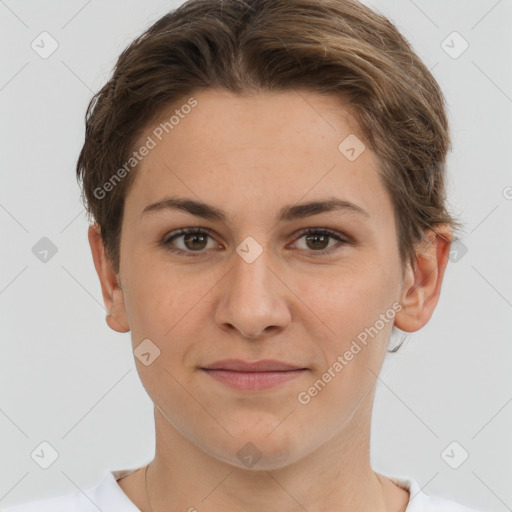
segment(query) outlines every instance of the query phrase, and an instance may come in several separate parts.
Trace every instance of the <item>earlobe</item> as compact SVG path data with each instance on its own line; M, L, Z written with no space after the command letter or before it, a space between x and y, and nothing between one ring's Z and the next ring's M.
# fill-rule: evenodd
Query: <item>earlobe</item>
M414 332L422 328L430 319L438 302L445 270L448 262L451 239L451 229L447 226L433 230L428 230L424 239L417 248L414 265L409 264L405 273L400 302L403 309L395 316L395 325L400 329L406 332Z
M111 309L106 317L106 321L110 328L118 332L123 333L130 331L130 326L129 324L125 306L123 293L121 289L119 288L113 290L113 294L112 305Z
M106 320L109 327L117 332L123 333L128 332L130 328L126 311L123 292L118 285L118 277L114 272L106 255L99 227L96 223L88 227L88 237L94 263L100 282L105 307L107 311Z

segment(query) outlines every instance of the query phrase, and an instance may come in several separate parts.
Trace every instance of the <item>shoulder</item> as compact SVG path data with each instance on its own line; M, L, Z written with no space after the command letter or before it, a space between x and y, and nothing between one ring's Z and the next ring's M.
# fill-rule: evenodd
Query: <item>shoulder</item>
M59 496L23 503L6 508L2 508L0 512L81 512L98 511L97 507L83 494L80 491L76 491Z
M140 512L124 493L115 480L121 471L115 471L104 474L98 484L83 491L78 490L58 496L43 499L35 501L31 501L0 509L0 512L98 512L99 509L103 512Z
M395 476L387 476L394 482L401 487L409 491L410 495L409 504L404 512L480 512L474 509L456 502L450 499L438 496L432 496L425 493L420 487L417 481L413 477Z

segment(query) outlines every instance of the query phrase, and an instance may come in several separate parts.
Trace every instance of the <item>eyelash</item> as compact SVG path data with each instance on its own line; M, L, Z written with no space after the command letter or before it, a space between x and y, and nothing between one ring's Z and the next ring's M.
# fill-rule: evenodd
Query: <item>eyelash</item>
M198 251L184 251L171 246L171 242L177 238L189 234L204 234L212 238L213 238L208 231L202 228L183 228L165 237L160 243L165 249L175 253L189 257L197 257L202 255L206 252L204 250ZM336 246L320 251L311 251L315 256L320 255L326 255L341 249L344 245L348 245L351 243L346 239L341 237L337 232L324 228L309 228L300 232L297 240L306 235L324 235L334 239L341 243L341 246L336 247Z

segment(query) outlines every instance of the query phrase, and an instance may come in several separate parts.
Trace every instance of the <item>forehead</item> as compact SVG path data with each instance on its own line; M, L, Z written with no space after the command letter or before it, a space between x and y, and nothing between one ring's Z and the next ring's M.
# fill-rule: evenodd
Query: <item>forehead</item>
M333 95L323 94L298 89L288 91L266 92L238 95L222 89L208 89L193 95L196 105L178 119L171 114L187 105L188 99L184 98L162 113L161 119L154 126L163 126L173 116L175 125L170 129L164 130L163 138L173 138L177 143L183 143L211 156L220 151L226 157L225 146L230 146L231 151L262 147L278 147L285 151L293 145L295 150L297 142L303 142L303 150L312 150L317 142L333 142L331 151L337 151L337 140L344 132L357 134L362 139L358 125L348 107L348 103ZM322 144L322 149L326 150L326 144Z
M337 192L341 199L358 203L362 208L367 209L389 206L378 172L378 162L375 155L365 145L355 118L342 100L334 95L323 95L305 90L270 92L240 96L220 89L209 89L192 95L196 103L193 108L180 108L191 103L187 97L162 112L161 119L148 126L139 140L140 146L151 137L154 146L141 161L136 171L136 178L125 201L140 212L149 204L169 194L200 199L226 209L241 207L250 208L255 213L258 204L266 212L275 205L276 212L282 204L297 202L302 198L312 200Z

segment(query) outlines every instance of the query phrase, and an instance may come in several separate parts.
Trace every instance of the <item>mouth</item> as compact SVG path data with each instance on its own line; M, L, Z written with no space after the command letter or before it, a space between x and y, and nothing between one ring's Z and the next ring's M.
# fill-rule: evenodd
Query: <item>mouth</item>
M240 360L223 360L201 368L202 371L217 381L234 389L249 391L256 391L269 389L289 381L305 374L309 370L306 368L278 361L270 360L266 360L254 362L248 362Z

